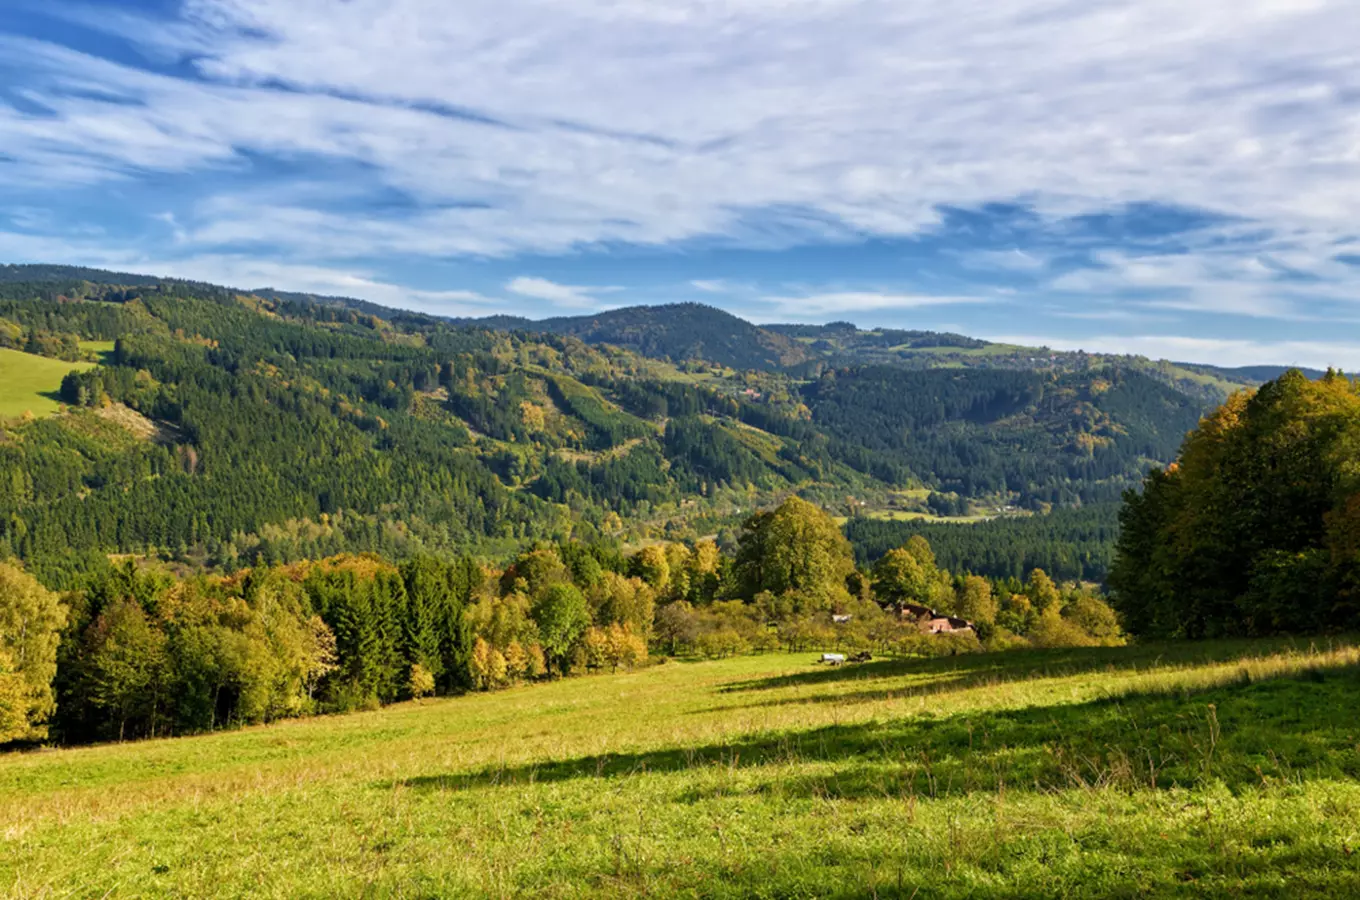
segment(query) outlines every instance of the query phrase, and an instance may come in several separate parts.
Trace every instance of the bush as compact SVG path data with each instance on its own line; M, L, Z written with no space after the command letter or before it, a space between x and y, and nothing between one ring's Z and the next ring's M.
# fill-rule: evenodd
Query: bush
M411 696L417 699L433 694L435 689L435 682L433 674L423 665L417 663L412 665L408 685Z

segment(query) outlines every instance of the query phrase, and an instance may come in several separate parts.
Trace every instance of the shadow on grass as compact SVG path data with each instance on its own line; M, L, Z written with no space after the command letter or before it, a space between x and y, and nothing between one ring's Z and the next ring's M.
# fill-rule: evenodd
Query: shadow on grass
M937 796L1004 789L1049 790L1098 786L1131 790L1187 787L1218 780L1232 790L1289 780L1360 777L1360 667L1346 667L1253 683L1245 680L1193 694L1144 693L1088 703L962 714L940 718L924 714L889 722L831 726L797 732L754 734L726 741L647 752L595 755L524 765L410 778L394 785L420 791L460 791L505 785L616 778L651 773L695 772L676 801L694 801L716 793L748 792L831 798Z
M954 681L976 684L1078 675L1096 671L1127 671L1187 664L1204 665L1260 656L1276 652L1305 651L1316 642L1286 638L1273 641L1254 640L1203 642L1165 642L1123 647L1069 648L974 654L928 659L879 659L867 663L828 667L732 683L720 689L725 693L751 692L913 676L924 678L952 676Z

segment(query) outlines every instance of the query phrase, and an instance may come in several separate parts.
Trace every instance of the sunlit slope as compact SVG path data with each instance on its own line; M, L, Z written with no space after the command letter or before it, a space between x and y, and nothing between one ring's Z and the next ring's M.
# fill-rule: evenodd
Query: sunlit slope
M73 363L7 349L0 349L0 418L17 418L29 412L38 417L56 412L60 405L57 395L63 378L70 371L90 368L92 363Z
M1354 646L1246 642L1022 653L820 670L805 656L765 656L704 663L670 663L645 670L203 737L10 756L0 762L0 884L11 895L360 896L1147 896L1353 896L1360 892L1360 654Z

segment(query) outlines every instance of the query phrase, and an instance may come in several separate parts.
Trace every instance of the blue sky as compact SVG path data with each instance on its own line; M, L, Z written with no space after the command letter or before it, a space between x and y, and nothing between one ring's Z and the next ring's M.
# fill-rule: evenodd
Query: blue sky
M851 320L858 324L952 330L989 338L1230 364L1360 365L1360 4L1342 0L638 0L3 0L0 4L0 262L60 262L351 296L450 315L568 315L631 304L702 300L759 322Z

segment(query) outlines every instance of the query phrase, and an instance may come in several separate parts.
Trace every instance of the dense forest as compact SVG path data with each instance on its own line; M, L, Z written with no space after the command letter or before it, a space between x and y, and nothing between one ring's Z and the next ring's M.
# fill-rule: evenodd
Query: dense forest
M1314 382L1295 370L1253 392L1237 394L1215 412L1187 439L1176 463L1148 474L1141 490L1126 494L1117 554L1109 578L1125 621L1139 634L1194 637L1245 634L1310 633L1360 627L1360 485L1355 464L1360 457L1360 385L1332 371Z
M1119 532L1119 504L1105 503L1074 509L1057 509L1047 515L1003 517L975 524L962 525L929 521L894 521L865 517L850 518L845 529L860 562L867 565L918 534L933 546L942 566L957 571L967 571L993 578L1020 578L1033 569L1042 569L1058 580L1105 582Z
M915 371L882 366L828 372L802 391L815 423L847 449L846 458L868 460L868 470L879 475L878 465L910 461L913 471L930 472L933 486L968 497L1016 494L1026 506L1117 500L1131 475L1136 478L1151 460L1168 459L1204 410L1198 402L1138 372L1113 369L1060 376L1007 370Z
M927 541L915 536L867 569L856 567L850 546L831 516L794 497L775 509L747 517L730 555L711 541L653 543L629 555L603 543L535 543L500 569L464 557L450 562L422 556L397 565L371 554L246 569L232 575L176 573L166 566L132 560L104 564L82 589L54 594L14 565L0 563L0 742L52 739L64 743L184 734L299 716L645 664L652 652L711 657L778 649L930 656L1020 646L1116 645L1124 639L1113 612L1095 593L1073 586L1063 589L1039 569L1022 581L953 574L939 566ZM931 633L937 619L962 627L950 634Z
M0 556L13 555L52 588L76 587L107 553L136 553L226 572L350 552L375 552L394 560L475 553L501 559L532 540L692 538L732 534L745 511L795 493L847 514L906 488L930 487L949 503L930 509L960 515L974 502L1042 509L1114 499L1155 463L1166 463L1205 405L1137 368L1089 366L1081 370L837 367L806 380L781 372L669 361L569 336L467 327L429 317L276 292L246 293L216 286L52 267L6 267L0 274L0 324L19 349L65 358L95 358L89 342L104 342L97 367L71 373L57 391L66 411L48 418L0 424ZM714 345L707 331L744 335L731 317L697 305L659 331L633 315L603 319L646 334L674 336L690 326L698 346Z

